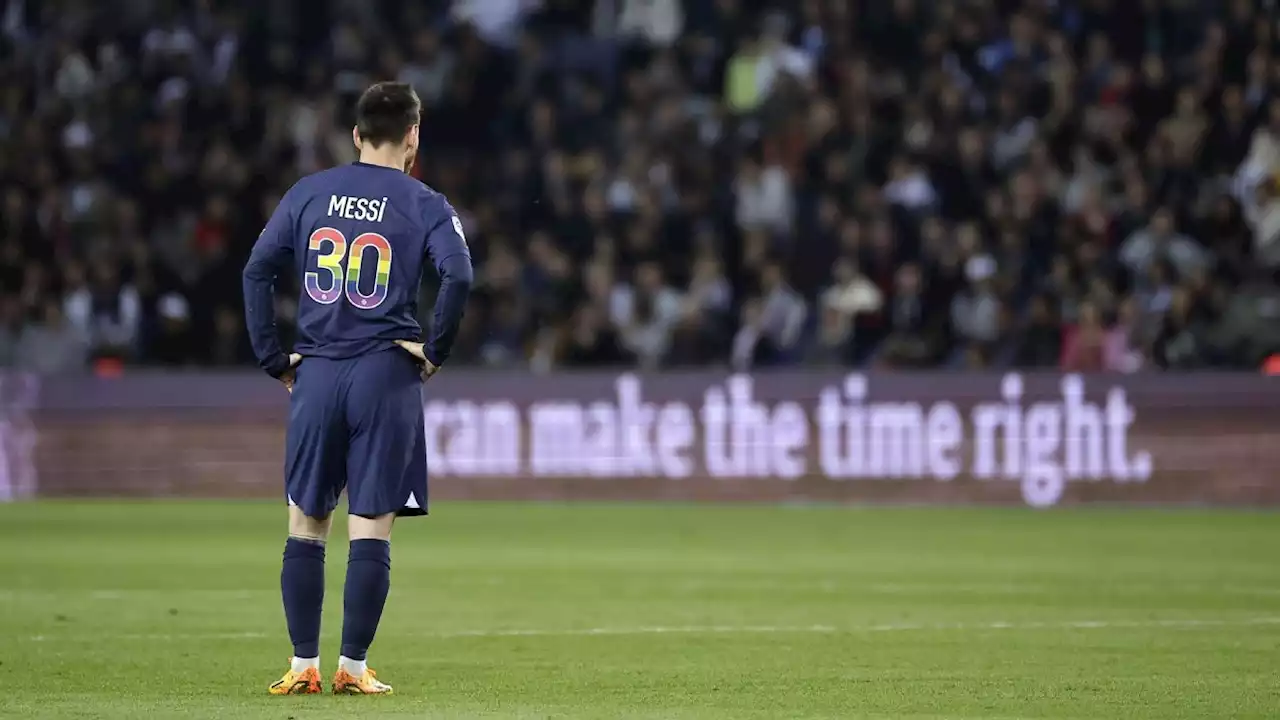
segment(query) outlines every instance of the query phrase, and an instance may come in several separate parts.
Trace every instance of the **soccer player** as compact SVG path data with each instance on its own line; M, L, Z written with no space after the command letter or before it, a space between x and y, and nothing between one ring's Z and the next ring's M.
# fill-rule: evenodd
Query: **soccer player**
M304 177L287 192L256 242L243 273L247 325L260 366L291 392L285 461L288 535L284 551L281 588L288 630L294 649L289 671L268 690L275 695L320 693L319 642L324 586L325 546L333 514L344 487L348 496L350 546L345 583L341 654L332 689L335 694L383 694L392 692L365 664L389 591L391 530L396 517L427 513L427 474L421 386L446 361L458 329L474 274L461 222L445 198L408 175L419 146L420 101L409 84L390 82L372 85L359 99L353 138L361 156L358 162ZM274 282L291 267L302 279L297 316L298 338L291 354L283 349L275 327ZM421 276L428 259L441 277L429 342L416 342L422 331L415 318Z

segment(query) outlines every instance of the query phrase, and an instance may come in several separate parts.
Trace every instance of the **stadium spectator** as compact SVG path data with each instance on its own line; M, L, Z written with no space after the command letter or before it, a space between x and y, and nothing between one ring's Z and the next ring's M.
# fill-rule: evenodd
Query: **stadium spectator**
M683 296L678 320L673 332L671 349L664 359L667 365L674 366L705 366L715 361L729 341L732 327L733 292L720 260L711 248L705 248L695 260L687 293Z
M966 284L954 296L950 309L951 315L950 321L955 332L957 341L965 348L980 347L987 353L994 348L1004 332L1005 308L995 289L996 263L989 255L973 255L967 261L965 267Z
M769 4L724 0L467 0L422 4L344 0L59 2L8 1L0 18L0 364L21 364L19 347L56 346L59 371L105 356L144 366L247 363L235 277L264 218L298 175L351 159L351 97L375 78L412 82L426 104L422 154L413 172L454 199L471 240L478 285L454 360L502 367L875 364L909 367L1254 368L1279 347L1266 319L1280 292L1280 26L1272 0L1160 3L803 0Z
M66 321L61 307L55 301L49 301L44 306L38 319L25 325L17 339L13 360L14 365L19 369L44 374L58 374L82 371L89 357L90 348L81 332Z
M820 327L813 355L818 362L841 365L847 364L855 357L859 323L879 314L884 304L883 293L876 284L863 274L852 259L842 257L833 268L833 284L822 293L819 301Z
M921 268L915 264L907 264L898 269L894 275L888 311L888 335L883 342L881 359L884 364L895 367L916 368L929 366L935 363L946 350L945 319L948 308L932 302Z
M1032 369L1051 368L1057 366L1062 354L1062 338L1061 323L1057 317L1051 296L1044 294L1039 294L1032 299L1029 311L1014 347L1012 362L1015 366Z
M1188 276L1210 264L1211 259L1201 245L1187 236L1177 232L1173 212L1170 208L1160 208L1152 216L1150 225L1139 230L1127 238L1120 248L1120 258L1132 273L1139 275L1146 273L1154 263L1168 261L1180 276Z
M1249 205L1248 220L1253 233L1253 251L1259 262L1267 268L1280 268L1280 177L1258 183L1253 201Z
M648 45L656 47L668 47L676 41L681 33L683 22L683 11L679 0L621 0L622 11L617 18L615 33L621 38L639 40ZM599 3L599 13L607 12L607 8L616 2Z
M23 326L22 308L16 297L2 297L0 301L0 367L10 367L16 364L19 339Z
M781 266L776 262L768 261L760 268L758 280L759 292L744 304L742 324L733 341L732 360L735 367L772 366L788 364L795 360L808 312L805 300L790 285Z

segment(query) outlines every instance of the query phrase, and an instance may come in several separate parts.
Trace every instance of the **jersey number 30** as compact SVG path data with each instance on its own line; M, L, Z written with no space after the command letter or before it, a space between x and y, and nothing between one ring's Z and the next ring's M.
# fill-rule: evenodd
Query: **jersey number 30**
M307 294L317 303L328 305L336 302L344 295L351 304L360 309L373 309L380 305L388 295L393 250L388 240L380 234L367 232L357 236L348 249L346 237L337 229L330 227L320 227L311 234L308 244L309 253L316 257L317 270L305 272L304 284ZM376 256L375 276L371 294L361 293L360 280L367 250L373 250Z

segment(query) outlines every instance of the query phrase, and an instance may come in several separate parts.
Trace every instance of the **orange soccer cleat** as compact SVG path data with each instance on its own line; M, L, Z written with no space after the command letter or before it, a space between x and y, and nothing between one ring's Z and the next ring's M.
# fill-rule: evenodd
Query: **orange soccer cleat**
M392 687L377 680L375 672L371 669L366 669L363 675L358 678L340 667L337 671L333 680L332 693L342 695L366 695L389 694L393 692Z
M291 669L278 681L269 687L269 694L274 695L290 695L317 694L323 692L321 677L318 668L311 667L298 672Z

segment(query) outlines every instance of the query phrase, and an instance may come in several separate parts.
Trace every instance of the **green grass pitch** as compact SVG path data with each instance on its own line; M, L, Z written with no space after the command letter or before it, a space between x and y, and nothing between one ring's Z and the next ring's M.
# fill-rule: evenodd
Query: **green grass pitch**
M1066 510L512 504L439 504L430 519L401 522L394 541L392 593L370 661L397 690L393 698L267 697L289 654L277 589L285 510L264 502L101 502L0 505L0 717L174 719L475 718L728 719L885 718L1280 718L1280 516L1271 513L1097 509ZM331 545L322 660L327 678L336 662L346 544L343 525Z

